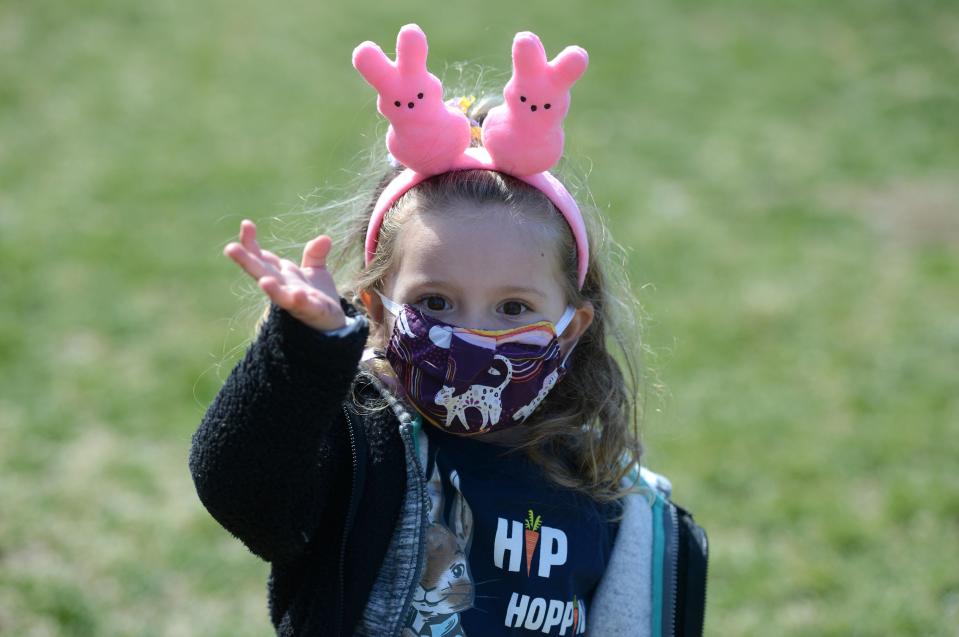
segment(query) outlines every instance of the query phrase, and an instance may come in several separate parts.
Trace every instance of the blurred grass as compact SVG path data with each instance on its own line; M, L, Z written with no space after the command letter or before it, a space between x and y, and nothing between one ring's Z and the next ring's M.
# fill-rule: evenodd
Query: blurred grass
M390 46L399 25L416 20L430 36L432 67L466 59L508 72L508 42L518 29L537 30L551 54L574 41L590 50L592 68L575 88L566 149L575 163L592 166L588 184L620 241L631 248L630 274L648 313L649 360L672 395L651 405L646 427L649 465L673 478L677 498L708 528L712 542L707 633L715 635L958 635L959 613L959 164L959 5L943 2L685 2L444 5L422 2L398 5L88 0L70 3L45 1L0 3L0 413L0 635L270 635L265 603L266 568L216 525L197 501L185 464L190 435L249 337L253 317L241 316L243 276L219 253L245 215L260 221L292 209L313 187L346 183L350 161L369 147L376 120L371 92L348 63L352 46L367 38Z

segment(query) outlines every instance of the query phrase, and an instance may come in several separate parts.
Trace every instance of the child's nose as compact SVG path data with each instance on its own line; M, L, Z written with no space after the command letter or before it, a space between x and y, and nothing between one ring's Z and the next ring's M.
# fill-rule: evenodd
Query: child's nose
M445 320L450 324L457 327L472 329L483 329L482 324L483 322L476 312L460 309L460 311L454 313Z
M502 328L496 316L490 316L487 312L476 310L478 311L464 312L462 316L457 319L459 326L478 330L494 330Z

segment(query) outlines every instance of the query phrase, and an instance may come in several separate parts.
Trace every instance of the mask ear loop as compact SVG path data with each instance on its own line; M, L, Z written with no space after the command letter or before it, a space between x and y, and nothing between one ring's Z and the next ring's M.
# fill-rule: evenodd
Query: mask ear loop
M394 301L385 296L383 293L378 290L376 290L384 306L389 312L395 316L399 316L402 306L398 304Z
M575 314L575 307L568 305L562 316L555 325L555 332L557 337L561 335L568 326ZM569 350L563 358L560 364L560 368L565 369L567 361L578 341L573 343Z
M564 312L564 313L555 325L554 330L557 336L560 336L569 324L575 314L575 308L569 304Z

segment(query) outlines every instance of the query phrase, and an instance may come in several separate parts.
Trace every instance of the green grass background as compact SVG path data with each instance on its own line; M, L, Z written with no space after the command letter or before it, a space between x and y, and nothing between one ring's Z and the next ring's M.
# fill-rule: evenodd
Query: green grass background
M648 465L673 479L676 499L694 512L712 538L707 627L710 635L957 635L959 622L959 72L959 4L927 1L543 2L430 3L237 2L7 0L0 7L0 635L271 635L265 603L266 567L211 519L197 499L186 466L190 436L251 334L247 280L220 251L246 216L264 225L296 208L315 187L349 183L351 162L380 143L372 92L348 63L353 45L372 38L391 51L398 26L415 20L430 34L432 68L463 59L509 73L508 42L522 28L540 33L551 55L570 42L589 49L592 67L576 87L566 133L571 160L592 168L588 184L619 240L630 248L630 275L647 313L648 362L669 393L651 401L645 426Z

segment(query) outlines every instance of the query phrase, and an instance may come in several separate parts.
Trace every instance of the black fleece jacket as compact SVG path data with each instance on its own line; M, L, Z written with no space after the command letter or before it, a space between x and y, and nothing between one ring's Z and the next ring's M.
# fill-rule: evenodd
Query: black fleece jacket
M390 408L361 416L352 411L349 426L343 409L354 405L353 394L362 402L380 398L376 387L359 373L359 362L368 332L365 320L360 328L344 336L329 336L307 325L273 303L266 322L209 407L192 441L188 464L200 499L213 517L258 556L272 565L268 585L268 610L278 636L349 635L360 617L396 523L405 486L405 459L396 416ZM342 544L352 486L358 474L366 475L355 502L350 534ZM345 313L354 317L357 310L341 299ZM361 445L355 456L353 444Z

